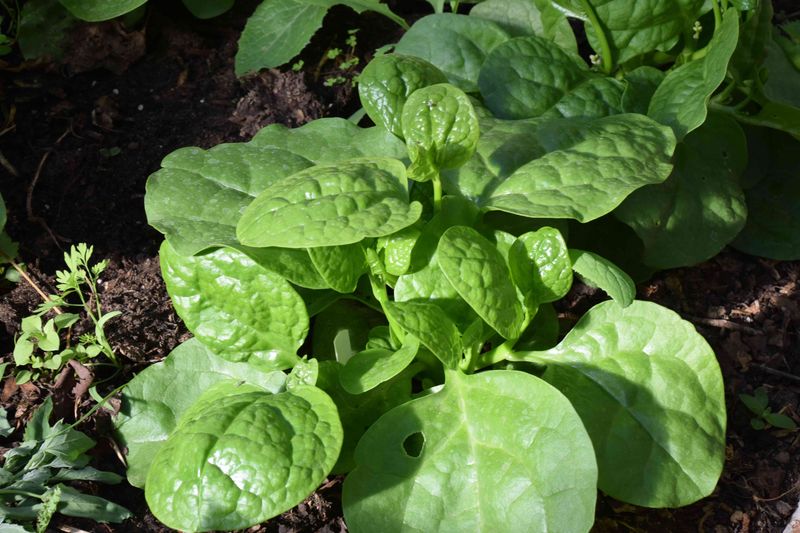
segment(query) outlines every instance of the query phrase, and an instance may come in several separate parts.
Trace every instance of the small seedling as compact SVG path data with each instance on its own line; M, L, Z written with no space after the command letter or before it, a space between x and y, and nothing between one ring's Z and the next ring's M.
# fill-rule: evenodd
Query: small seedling
M754 390L754 395L742 394L739 395L740 399L751 412L756 415L751 420L751 426L757 430L762 430L771 427L786 429L793 429L797 428L797 424L789 417L780 413L773 413L770 408L768 395L765 387L761 386Z

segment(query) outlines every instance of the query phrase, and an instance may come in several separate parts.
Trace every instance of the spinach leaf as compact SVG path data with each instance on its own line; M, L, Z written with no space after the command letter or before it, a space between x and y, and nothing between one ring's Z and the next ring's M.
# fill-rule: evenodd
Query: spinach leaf
M484 0L475 5L470 11L470 16L480 17L495 22L512 37L536 35L549 39L562 48L577 53L577 45L574 34L565 15L548 0Z
M603 290L622 307L626 307L632 303L635 297L636 290L634 282L625 272L608 260L596 254L582 250L570 249L569 254L572 264L572 269L587 283Z

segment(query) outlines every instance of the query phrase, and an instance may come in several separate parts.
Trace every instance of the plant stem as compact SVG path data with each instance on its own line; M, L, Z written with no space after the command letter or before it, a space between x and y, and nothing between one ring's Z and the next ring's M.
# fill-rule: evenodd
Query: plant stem
M441 209L442 195L442 188L441 179L438 174L432 179L433 189L433 199L434 213L438 213Z
M37 499L42 500L44 499L43 495L40 495L33 493L25 491L9 489L0 489L0 495L19 495Z
M716 35L720 28L722 23L722 16L720 6L718 0L712 0L712 6L714 17L715 24L714 33Z
M478 355L471 366L470 371L473 372L482 368L498 363L511 357L513 353L513 349L516 339L512 340L507 340L503 343L488 352Z
M611 48L600 21L594 9L589 0L581 0L581 4L597 36L600 45L601 63L602 69L605 74L610 75L613 69L613 65Z

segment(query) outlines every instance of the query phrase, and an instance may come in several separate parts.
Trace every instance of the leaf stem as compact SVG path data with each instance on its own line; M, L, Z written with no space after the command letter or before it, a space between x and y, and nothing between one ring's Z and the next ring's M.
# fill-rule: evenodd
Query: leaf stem
M500 362L511 358L514 353L513 349L516 339L512 340L507 340L503 343L493 349L474 358L474 362L470 365L471 367L468 371L473 372L480 369Z
M441 209L442 197L442 185L440 176L438 174L432 179L433 191L433 199L434 213L438 213Z
M719 0L712 0L712 6L714 17L715 26L714 31L714 35L717 34L722 23L722 16L720 7Z
M601 23L594 9L589 0L580 0L583 8L591 24L597 35L600 46L601 63L602 69L605 74L610 75L613 69L613 63L611 49L609 42Z

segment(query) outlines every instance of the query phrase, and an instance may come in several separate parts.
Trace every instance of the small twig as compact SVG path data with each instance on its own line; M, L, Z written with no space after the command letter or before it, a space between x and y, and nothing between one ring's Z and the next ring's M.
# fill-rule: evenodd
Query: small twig
M792 374L779 370L757 363L752 363L750 366L757 368L767 373L771 374L791 380L795 381L800 382L800 376Z
M4 153L0 152L0 164L11 174L15 177L19 177L18 171L16 169L8 160L3 154Z
M34 280L12 259L0 252L0 256L6 259L11 265L20 275L37 293L46 303L52 301L48 295L42 291L42 290ZM60 315L63 311L59 307L55 306L51 308L55 313Z
M699 317L684 315L684 318L692 322L706 325L723 329L728 329L748 333L754 335L761 335L763 332L754 328L737 323L726 319L722 319Z

